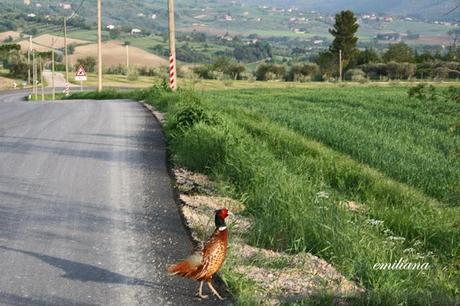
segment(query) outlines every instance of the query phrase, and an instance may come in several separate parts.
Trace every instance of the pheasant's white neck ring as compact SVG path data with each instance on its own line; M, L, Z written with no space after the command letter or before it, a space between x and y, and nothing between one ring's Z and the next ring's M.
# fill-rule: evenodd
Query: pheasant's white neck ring
M223 231L227 229L227 227L226 226L222 226L218 228L219 231Z

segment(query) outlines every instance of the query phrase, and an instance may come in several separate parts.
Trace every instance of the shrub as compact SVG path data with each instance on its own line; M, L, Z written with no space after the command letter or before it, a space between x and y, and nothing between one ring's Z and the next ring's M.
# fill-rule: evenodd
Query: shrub
M286 67L282 65L269 64L265 63L258 66L256 72L256 79L261 81L274 80L280 80L284 78L286 71Z
M364 71L360 69L349 69L345 74L345 80L352 81L362 81L366 80L366 75Z
M75 65L75 69L77 69L81 66L83 66L87 73L88 72L95 72L96 63L96 59L95 57L87 56L89 57L81 58L77 59L77 63Z
M135 68L130 68L127 75L127 79L130 81L134 81L138 80L139 76L138 70Z
M311 63L306 63L304 64L296 64L292 66L287 76L286 80L291 81L295 81L299 82L310 81L319 71L319 67L317 64Z

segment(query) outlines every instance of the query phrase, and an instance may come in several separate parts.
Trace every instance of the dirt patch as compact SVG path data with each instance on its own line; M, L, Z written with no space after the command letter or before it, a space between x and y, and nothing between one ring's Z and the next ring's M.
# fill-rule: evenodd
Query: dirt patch
M0 89L12 89L14 87L13 84L15 81L20 87L20 82L16 80L3 77L0 77Z

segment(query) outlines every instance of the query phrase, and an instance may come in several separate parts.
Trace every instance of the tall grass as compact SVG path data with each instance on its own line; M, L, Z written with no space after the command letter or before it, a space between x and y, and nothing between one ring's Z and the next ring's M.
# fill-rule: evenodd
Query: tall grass
M249 100L241 98L239 93L212 93L202 97L184 90L174 95L158 87L150 91L136 92L125 97L146 98L159 109L168 113L167 130L169 145L174 162L211 175L227 187L221 192L245 199L249 211L256 219L248 239L255 245L292 252L310 251L330 261L344 274L367 288L367 294L352 301L356 304L389 305L394 304L421 305L425 304L448 305L458 303L460 276L458 265L459 261L460 212L458 207L444 207L442 201L453 197L431 198L427 190L414 183L409 184L377 167L370 167L352 155L313 139L289 120L302 112L302 103L285 114L283 102L277 109L263 92L242 93L255 96ZM432 269L426 271L381 271L372 269L375 263L395 262L402 257L411 262L430 262ZM431 122L431 126L439 126L441 131L455 119L455 105L437 105L431 112L441 111L445 116L435 117L440 122ZM337 204L345 199L367 204L368 210L362 213L354 213ZM380 98L399 101L393 106L396 110L400 105L398 89L386 91ZM408 138L401 132L392 134L407 152ZM320 296L304 304L326 303L332 299L327 296ZM289 105L291 97L302 94L293 90L281 94L280 99L284 97ZM369 92L348 92L358 101L367 98ZM412 123L410 117L403 117L396 123L409 127ZM329 89L323 95L337 96L337 89ZM373 107L356 103L357 109ZM367 129L367 119L362 119L363 129ZM384 132L373 137L388 138ZM427 149L427 155L431 154L429 146L421 142ZM108 92L100 98L112 98ZM446 138L441 141L449 143L452 139ZM279 120L280 113L287 120ZM453 142L457 141L454 129ZM419 112L426 111L426 104ZM305 90L304 96L312 94ZM321 113L320 106L315 112Z
M428 304L447 305L458 303L460 276L459 268L460 216L458 207L443 207L437 199L427 196L428 191L420 185L404 183L402 179L377 167L373 168L347 155L343 151L310 138L306 131L300 128L300 114L305 114L305 122L313 117L302 110L302 104L286 113L285 105L278 101L278 115L273 101L262 92L244 92L244 99L237 93L226 94L216 93L199 96L186 90L175 94L157 89L144 93L146 99L168 115L166 130L173 161L194 170L209 174L226 186L221 192L244 199L255 222L248 239L255 245L292 252L309 251L328 260L349 278L368 288L367 295L354 302L364 304L387 305L397 304L418 305ZM372 269L374 264L396 262L400 257L412 262L430 262L432 269L425 271L384 271ZM368 210L362 213L353 212L338 204L345 199L367 204ZM288 105L290 95L301 96L297 91L283 93ZM407 148L401 138L394 137L406 151ZM357 101L363 98L358 93L354 94ZM297 126L290 117L299 119ZM336 117L330 117L332 127ZM387 95L391 98L393 93L388 90ZM363 120L363 130L368 129ZM323 129L331 128L325 123ZM314 112L322 112L320 107ZM414 178L418 173L412 172Z
M300 90L290 90L281 92L277 90L252 90L217 92L208 94L211 100L219 101L219 107L240 106L257 113L262 114L284 126L299 132L350 156L359 161L376 168L395 179L417 188L449 205L460 205L460 161L459 157L460 139L460 130L451 127L459 124L460 108L459 103L437 101L424 103L408 98L405 88L371 88L347 88Z

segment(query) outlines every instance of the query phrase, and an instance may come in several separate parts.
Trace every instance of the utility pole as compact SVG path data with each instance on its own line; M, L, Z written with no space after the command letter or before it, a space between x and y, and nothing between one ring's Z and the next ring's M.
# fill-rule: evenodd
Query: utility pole
M65 75L66 83L70 82L69 81L69 74L68 61L68 57L67 38L67 17L64 17L64 51L65 69L66 77Z
M342 73L343 69L342 54L342 50L339 50L339 81L342 82Z
M52 100L55 101L55 51L54 46L55 42L55 38L53 36L52 43L52 55L51 53L52 59L52 95Z
M126 44L126 60L127 74L129 73L129 44Z
M97 89L99 92L102 91L102 5L101 0L98 0L98 11L97 15L98 23L97 21L98 30L97 28L98 40L98 84Z
M42 103L45 99L44 90L44 78L43 74L44 70L44 61L41 57L40 59L40 68L41 88L41 97Z
M28 84L30 87L31 81L31 59L32 41L32 35L30 35L29 37L29 41L28 58Z
M36 59L35 50L32 50L33 66L33 92L36 100L38 99L37 94L37 74Z
M168 10L169 32L169 45L170 53L169 82L169 86L172 91L176 91L177 87L177 78L176 55L175 33L174 6L174 0L168 0Z

